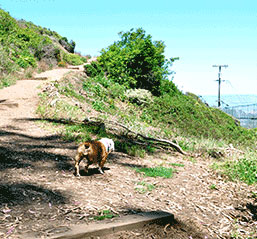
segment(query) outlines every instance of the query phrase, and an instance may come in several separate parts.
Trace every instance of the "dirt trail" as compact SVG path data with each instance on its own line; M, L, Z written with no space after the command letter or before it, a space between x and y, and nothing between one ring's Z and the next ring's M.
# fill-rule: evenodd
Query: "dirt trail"
M109 209L112 213L121 215L135 213L139 211L166 211L174 214L176 220L165 226L152 226L130 232L120 232L106 238L230 238L233 232L240 229L243 234L247 235L256 229L256 222L252 195L253 187L226 181L209 168L210 161L201 159L194 159L176 154L166 154L162 152L148 156L144 159L132 157L115 151L109 158L106 166L104 175L100 175L96 169L92 167L87 174L78 179L73 174L73 164L72 159L75 153L76 144L62 141L58 135L54 135L36 124L39 119L34 113L38 102L38 94L41 90L40 86L45 82L41 80L19 80L16 85L0 90L0 234L0 238L20 238L24 233L37 238L43 238L68 230L71 224L88 223L104 209ZM172 179L154 178L148 178L135 171L133 167L152 167L158 165L169 166L175 163L184 167L176 167L177 171ZM71 69L58 69L43 73L37 77L48 77L52 80L58 80ZM243 223L235 225L235 219ZM153 185L151 190L144 185Z
M37 105L38 99L38 94L40 90L39 86L43 84L41 78L47 78L47 81L58 80L62 78L67 73L75 70L67 69L54 69L35 75L34 80L20 80L14 85L10 87L0 90L0 104L1 116L0 127L12 127L13 124L18 124L15 121L25 118L33 118L35 115L35 110ZM28 128L24 128L24 132L26 132ZM19 125L20 130L22 130L21 125Z

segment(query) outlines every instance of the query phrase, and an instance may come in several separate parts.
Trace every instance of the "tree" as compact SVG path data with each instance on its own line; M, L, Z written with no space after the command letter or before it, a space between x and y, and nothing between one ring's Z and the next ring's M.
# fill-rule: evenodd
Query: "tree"
M170 73L168 68L171 64L171 61L165 59L164 52L165 46L162 41L152 41L151 35L147 35L145 31L141 28L136 30L132 29L127 32L120 32L119 35L121 39L101 51L101 55L98 59L98 63L102 68L108 77L119 83L124 85L128 88L140 88L149 90L155 95L160 95L161 81L167 79Z

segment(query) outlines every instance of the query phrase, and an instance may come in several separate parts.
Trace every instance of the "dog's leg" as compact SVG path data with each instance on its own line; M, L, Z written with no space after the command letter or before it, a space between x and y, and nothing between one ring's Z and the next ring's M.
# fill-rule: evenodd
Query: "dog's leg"
M82 159L82 155L81 154L77 154L75 158L75 166L74 164L75 172L75 176L79 176L78 177L80 176L79 169L79 163L80 163Z
M87 172L88 174L88 169L91 164L92 164L91 161L88 160L84 170L86 174Z
M101 174L105 174L104 173L102 170L108 156L108 153L101 161L99 165L99 171Z
M100 165L98 169L101 174L104 174L104 171L103 173L101 166L100 168Z

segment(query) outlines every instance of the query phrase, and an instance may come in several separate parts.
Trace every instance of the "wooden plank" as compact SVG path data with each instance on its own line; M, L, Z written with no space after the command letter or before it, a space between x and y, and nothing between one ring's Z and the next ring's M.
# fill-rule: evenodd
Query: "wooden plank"
M145 212L137 214L129 215L120 217L113 220L108 220L100 222L96 222L88 224L82 224L70 227L70 230L66 232L57 234L47 238L54 239L82 239L87 238L91 236L101 236L114 233L121 231L134 229L142 227L148 224L157 223L171 223L174 219L174 215L167 212L159 211L161 212ZM23 237L26 238L28 239L28 237Z

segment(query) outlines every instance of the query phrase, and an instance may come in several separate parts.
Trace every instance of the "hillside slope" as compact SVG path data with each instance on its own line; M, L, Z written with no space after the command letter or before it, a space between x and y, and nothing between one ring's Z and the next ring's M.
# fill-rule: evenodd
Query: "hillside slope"
M6 76L7 74L14 73L21 68L26 69L30 67L34 68L37 67L39 61L43 61L50 67L56 66L59 62L62 65L68 64L77 65L84 63L86 59L78 55L74 54L73 55L76 43L73 41L68 42L67 38L61 36L54 31L36 25L31 22L28 22L24 20L17 20L11 17L9 13L1 9L0 10L0 77Z

